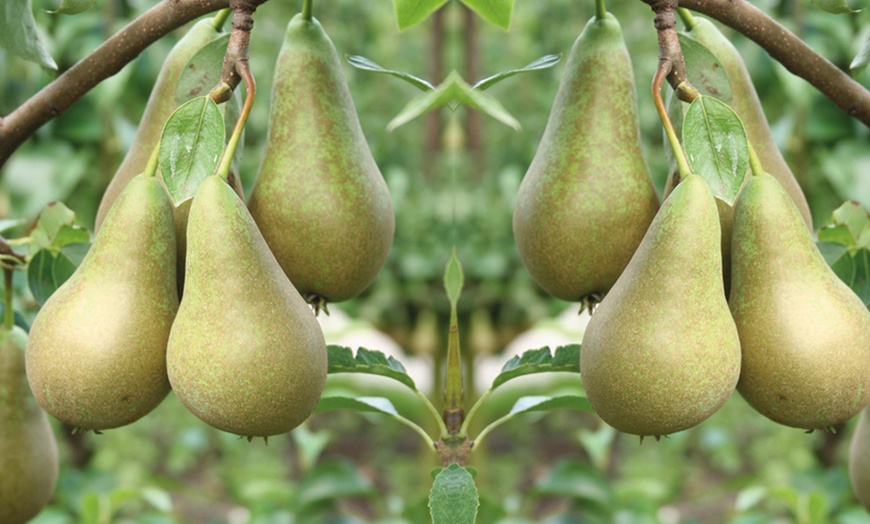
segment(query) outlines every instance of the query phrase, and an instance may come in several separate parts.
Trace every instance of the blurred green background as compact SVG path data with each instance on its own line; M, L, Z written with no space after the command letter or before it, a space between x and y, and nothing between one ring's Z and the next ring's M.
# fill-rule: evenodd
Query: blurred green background
M385 125L419 91L397 79L344 67L368 142L393 195L398 220L391 257L375 284L359 299L331 307L355 320L326 333L353 345L374 326L407 356L420 383L440 384L448 309L440 278L454 243L465 267L466 287L460 305L468 396L475 399L491 371L519 350L580 340L584 319L576 315L577 305L550 299L534 284L519 260L510 231L513 199L543 131L563 66L510 78L490 90L523 125L519 132L463 108L426 116L388 133ZM543 416L530 415L500 427L471 458L482 500L479 522L597 522L868 523L870 518L851 495L845 463L852 422L835 434L809 434L776 425L754 412L736 395L723 409L698 427L657 443L615 433L589 414L562 411ZM290 435L251 444L205 426L170 397L152 414L127 428L76 436L57 426L63 467L55 498L36 522L256 523L325 522L427 522L426 500L437 461L407 429L385 418L340 412L317 415ZM509 32L490 26L455 1L420 25L399 34L391 1L317 0L314 10L341 54L361 54L386 67L410 72L438 84L453 68L471 82L505 69L520 67L545 54L566 53L593 11L593 2L518 0ZM152 45L134 62L36 133L1 170L0 217L34 217L51 200L63 200L90 229L100 197L127 149L162 61L182 30ZM831 221L831 211L851 198L870 208L870 132L743 37L734 35L753 77L778 142L809 199L817 229ZM644 151L659 190L666 176L661 129L649 88L658 58L650 8L640 1L619 0L608 4L620 21L634 62ZM286 26L302 2L273 0L256 11L250 61L261 92L248 123L241 176L250 192L265 138L272 69ZM77 17L45 14L54 2L34 0L38 20L61 69L69 67L152 3L144 0L107 0ZM754 4L779 19L837 65L846 68L870 30L870 13L837 16L818 11L810 1L760 0ZM53 78L39 68L0 53L0 114L6 114ZM517 397L577 385L576 375L519 380L493 397L479 418L487 422L505 413ZM328 387L391 397L401 413L425 425L425 412L383 382L330 377ZM31 320L37 309L18 274L18 306ZM518 339L535 325L558 328ZM870 70L855 77L870 86ZM439 401L440 385L428 392Z

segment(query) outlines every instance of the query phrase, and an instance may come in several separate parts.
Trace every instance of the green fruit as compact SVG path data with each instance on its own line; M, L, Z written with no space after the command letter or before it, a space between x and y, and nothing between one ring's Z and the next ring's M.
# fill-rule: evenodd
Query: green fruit
M170 391L166 373L165 354L170 328L178 306L176 286L176 245L171 202L158 178L138 176L129 183L108 215L90 250L77 270L47 301L34 321L27 350L27 374L36 399L48 413L69 425L86 430L100 430L118 427L134 422L155 408Z
M739 332L743 354L743 365L738 390L755 409L778 423L805 429L824 429L847 420L870 403L870 313L859 298L836 276L823 259L792 200L775 178L767 175L750 177L736 203L732 243L732 281L730 305Z
M249 199L250 211L281 267L302 295L313 302L318 297L336 302L355 297L372 282L386 261L394 234L394 214L389 192L367 145L341 67L341 62L332 43L316 20L307 21L298 14L288 26L284 43L276 63L266 146L258 176Z
M46 416L33 397L25 375L25 347L27 343L27 334L17 326L9 330L0 330L0 522L7 524L18 524L25 523L38 514L51 498L55 487L58 471L58 457L56 441Z
M865 408L862 412L857 425L852 436L849 453L848 469L853 491L859 502L870 511L870 416L868 412L869 408Z
M578 300L588 296L601 296L611 288L629 261L658 209L658 200L641 149L632 66L616 19L608 13L603 20L591 19L573 45L539 148L519 189L513 216L513 231L520 255L530 274L545 291L561 299Z
M284 433L296 427L310 415L319 400L326 379L327 359L324 338L315 316L280 268L243 203L220 177L209 177L200 185L191 207L188 226L187 282L184 296L170 335L167 356L169 378L175 393L188 410L213 427L247 437L268 436Z
M583 338L580 363L582 380L590 402L604 421L621 431L644 436L660 436L683 430L698 424L721 407L733 391L740 371L741 356L738 335L724 296L720 250L720 228L714 199L705 181L694 174L680 183L663 205L624 272L593 314Z

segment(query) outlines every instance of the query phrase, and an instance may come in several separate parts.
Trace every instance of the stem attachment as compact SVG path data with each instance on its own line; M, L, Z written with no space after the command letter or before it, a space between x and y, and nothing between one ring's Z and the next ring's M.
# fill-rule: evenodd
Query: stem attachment
M159 153L161 141L159 139L155 146L143 172L143 177L151 177L156 175L156 172L159 166Z
M669 59L664 57L659 59L659 66L654 77L652 87L652 92L655 106L658 112L667 136L674 153L677 163L681 178L684 179L692 173L691 169L669 116L662 97L662 86L666 77L668 76L672 68L672 64Z
M692 14L687 8L678 7L676 11L686 28L690 31L694 28L697 23Z
M225 149L219 165L216 174L225 180L228 179L231 163L239 142L247 119L251 111L256 93L256 84L247 60L241 60L236 63L236 68L239 74L245 83L246 95L244 103L238 119Z
M229 8L224 8L217 13L214 18L212 22L212 26L218 31L222 31L224 25L231 15L233 11Z
M752 176L763 176L765 173L759 157L757 155L751 143L747 141L749 156L750 167L752 172Z

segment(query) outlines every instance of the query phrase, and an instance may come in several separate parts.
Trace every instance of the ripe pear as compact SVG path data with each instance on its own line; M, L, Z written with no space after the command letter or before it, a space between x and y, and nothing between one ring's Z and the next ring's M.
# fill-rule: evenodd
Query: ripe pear
M532 277L549 294L565 300L579 300L589 296L601 296L611 288L631 258L658 209L658 201L641 148L634 81L630 58L622 38L619 22L610 13L605 18L590 20L572 47L548 122L536 154L520 186L513 215L513 231L520 256Z
M706 182L696 175L691 175L680 183L662 206L626 269L593 314L583 338L580 362L582 380L590 402L603 420L620 431L645 436L665 435L689 428L706 419L723 405L735 388L740 370L740 348L737 331L724 296L720 250L720 228L715 201Z
M850 418L870 402L870 313L861 301L832 271L817 248L790 196L773 176L752 176L745 185L736 203L732 243L732 283L729 303L739 332L743 354L743 364L738 390L755 409L780 424L809 430L829 428Z
M30 390L25 374L25 347L27 343L27 334L19 327L15 326L10 330L0 329L0 522L7 524L22 524L36 516L48 502L54 491L58 473L58 453L55 438L44 411L39 407Z
M394 215L390 194L367 145L335 48L318 21L297 15L290 22L275 68L268 132L264 154L248 204L250 211L281 267L302 295L312 302L321 299L336 302L355 297L372 282L386 261L394 235Z
M127 186L111 210L85 258L70 278L52 294L34 320L26 355L27 374L35 397L46 412L65 423L83 430L104 430L130 424L154 409L170 391L166 373L165 354L169 331L178 306L176 286L176 250L172 206L162 185L156 177L137 176Z
M167 359L169 378L175 393L188 410L213 427L247 437L268 436L284 433L296 427L310 415L319 400L326 379L327 361L324 337L314 314L283 272L242 201L220 177L212 176L202 182L192 202L187 231L188 248L186 289L169 340Z

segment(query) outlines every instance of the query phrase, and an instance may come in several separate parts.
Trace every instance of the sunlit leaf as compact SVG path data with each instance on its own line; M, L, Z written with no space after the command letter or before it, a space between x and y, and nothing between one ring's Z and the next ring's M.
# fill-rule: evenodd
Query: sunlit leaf
M328 358L328 373L360 373L384 376L398 381L410 388L416 390L415 382L407 373L403 365L393 357L389 357L380 351L359 348L355 356L350 348L330 344L327 348Z
M562 55L555 55L551 54L539 58L521 68L508 70L497 73L480 81L473 85L473 89L481 90L485 90L499 82L514 75L522 73L546 69L552 67L560 61Z
M462 265L456 254L456 250L454 245L451 253L451 257L446 266L443 279L445 289L452 308L456 308L464 283L464 274L462 269Z
M404 30L419 23L444 4L448 0L393 0L399 27L400 30Z
M552 355L549 347L526 351L521 355L515 356L504 365L500 373L494 380L491 389L495 389L506 382L520 376L545 372L567 372L580 373L579 365L581 348L579 344L571 345L558 347Z
M359 69L378 73L390 75L405 81L423 91L435 90L435 87L431 83L425 80L408 73L400 71L387 69L382 67L366 57L355 55L350 55L346 57L348 62L353 66Z
M485 20L503 29L508 29L510 24L514 0L462 0L462 2L472 9Z
M96 5L97 0L62 0L60 6L55 10L47 12L54 14L63 14L72 15L84 12Z

